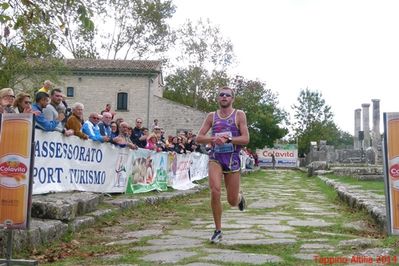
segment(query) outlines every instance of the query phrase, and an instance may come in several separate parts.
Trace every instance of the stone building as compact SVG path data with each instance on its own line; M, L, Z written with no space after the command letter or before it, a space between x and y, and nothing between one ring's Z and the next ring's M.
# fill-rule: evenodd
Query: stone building
M136 118L142 118L146 127L150 127L155 119L159 119L159 125L163 127L166 131L166 135L175 135L177 130L183 129L188 130L198 131L207 114L198 110L163 98L163 90L164 86L161 65L161 61L110 60L88 59L66 59L65 64L69 71L60 77L59 82L54 86L62 89L67 98L67 102L70 106L75 102L82 102L85 106L84 115L86 120L90 112L99 112L104 109L107 103L112 104L112 111L116 112L116 118L120 117L133 126Z

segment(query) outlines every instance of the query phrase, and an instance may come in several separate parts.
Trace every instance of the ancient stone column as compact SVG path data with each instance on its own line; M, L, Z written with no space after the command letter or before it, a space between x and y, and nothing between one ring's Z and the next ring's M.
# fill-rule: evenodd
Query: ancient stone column
M382 146L381 140L380 125L380 100L378 99L372 99L373 107L373 115L372 144L375 156L375 163L377 164L381 164L383 159L381 146Z
M355 150L359 150L361 148L361 144L359 138L359 132L361 129L361 109L359 108L360 109L355 109L354 124L354 148Z
M372 145L375 150L376 152L377 150L377 146L380 145L381 140L380 137L380 100L378 99L372 99L373 107L372 105L373 115L373 119L372 138Z
M362 107L363 126L364 136L363 144L363 148L366 149L369 147L370 147L370 135L369 114L369 110L370 104L369 103L365 103L361 105Z

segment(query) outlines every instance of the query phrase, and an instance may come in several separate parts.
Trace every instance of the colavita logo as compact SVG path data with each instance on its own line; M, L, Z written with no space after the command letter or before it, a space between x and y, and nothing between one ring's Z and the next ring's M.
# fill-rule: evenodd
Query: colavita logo
M9 162L4 162L0 164L0 175L11 175L24 174L27 172L27 168L23 163L15 161L7 161Z
M295 156L294 152L290 151L286 151L282 152L277 151L273 154L275 154L275 157L291 157L291 158L295 157ZM263 156L267 157L271 157L272 156L272 152L270 151L264 151L263 154Z
M394 178L399 178L399 164L395 164L391 166L390 169L390 175Z

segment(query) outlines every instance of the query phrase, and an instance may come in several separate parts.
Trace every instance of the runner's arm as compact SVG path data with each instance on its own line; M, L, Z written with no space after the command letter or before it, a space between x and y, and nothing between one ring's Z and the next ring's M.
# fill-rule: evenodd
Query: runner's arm
M196 142L199 143L206 144L214 142L214 137L208 136L206 135L209 130L211 129L213 120L213 113L209 113L203 123L200 130L199 131L196 138Z
M232 139L232 143L238 145L247 145L249 142L249 133L248 129L246 116L244 112L240 110L238 110L237 113L237 119L238 125L240 132L240 136L233 137Z

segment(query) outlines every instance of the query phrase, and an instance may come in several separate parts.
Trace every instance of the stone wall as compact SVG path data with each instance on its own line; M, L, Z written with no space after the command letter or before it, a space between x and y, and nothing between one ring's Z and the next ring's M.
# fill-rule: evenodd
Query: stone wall
M178 129L190 129L196 134L206 116L206 113L190 107L160 97L162 92L162 87L159 83L159 80L152 81L148 77L106 76L62 76L60 84L56 84L66 95L67 87L74 87L75 95L67 98L67 102L70 106L76 102L80 102L85 105L84 116L86 120L91 112L101 112L107 103L111 103L113 111L115 110L117 118L121 117L131 125L135 126L134 120L139 117L143 119L145 127L150 127L156 117L159 121L159 125L163 127L166 131L166 135L174 135ZM128 93L128 111L120 111L116 110L117 104L117 92L124 92ZM150 89L150 98L148 98L148 92ZM149 110L149 116L146 115Z
M181 129L188 130L193 130L193 133L197 134L203 122L206 117L207 113L198 110L194 108L177 103L164 98L154 96L154 108L153 112L154 116L159 119L159 123L166 131L166 135L175 135L177 130Z
M82 102L85 106L84 115L86 119L90 112L99 112L104 109L104 108L107 103L111 103L112 107L112 110L116 112L116 117L120 117L132 125L137 117L141 117L144 121L144 126L148 124L151 125L153 119L151 110L153 105L153 92L157 90L158 84L150 81L149 77L125 76L64 76L60 78L61 82L55 86L57 87L61 87L65 95L68 87L73 87L75 93L74 97L67 97L67 102L70 106L75 102ZM117 106L117 93L125 91L128 95L128 111L120 111L116 110ZM147 111L148 101L150 105L150 123L147 118ZM147 97L150 90L150 101Z
M336 151L337 155L337 162L344 163L359 163L364 162L364 153L362 156L362 152L361 150L343 149L342 150L338 150Z
M306 158L306 165L308 165L315 161L325 161L329 163L350 164L352 165L355 164L382 165L382 161L375 161L376 156L376 152L370 147L365 150L361 150L343 149L335 150L333 146L327 146L322 150L312 149L308 154Z
M333 146L325 145L317 149L317 147L313 147L307 155L306 159L306 163L309 164L312 162L317 161L335 162L337 158L336 157L335 151Z
M100 113L109 102L112 106L112 111L116 112L116 118L122 118L134 127L136 118L141 118L143 121L143 126L149 128L153 123L154 119L158 119L160 125L166 129L166 134L175 135L177 130L192 130L196 133L201 126L206 114L196 109L173 102L162 98L164 86L160 61L108 60L74 59L67 59L66 64L71 71L58 77L58 81L54 83L54 88L60 88L66 96L67 94L67 88L71 86L74 90L74 97L67 97L66 101L70 107L76 102L80 102L84 104L85 108L84 113L84 119L88 118L90 113L95 112ZM119 92L127 93L128 99L127 110L117 110L117 96ZM32 81L27 81L27 87L32 88L39 86L38 84L28 84ZM16 86L16 92L24 88Z

